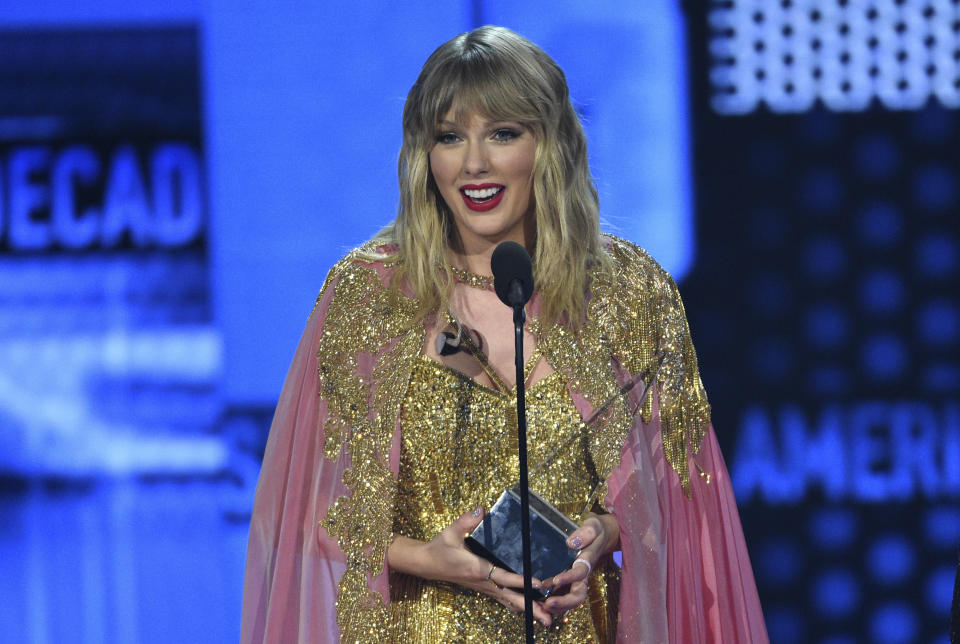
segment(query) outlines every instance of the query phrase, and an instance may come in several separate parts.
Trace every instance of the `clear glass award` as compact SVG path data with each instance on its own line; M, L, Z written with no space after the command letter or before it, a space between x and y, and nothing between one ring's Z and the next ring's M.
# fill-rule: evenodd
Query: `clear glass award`
M515 484L504 491L485 515L478 527L465 538L465 544L473 553L508 571L523 575L521 506L519 484ZM571 567L581 551L568 548L566 540L578 525L530 489L529 501L532 577L544 580L550 578ZM534 469L544 468L566 448L571 446L611 404L639 383L643 383L644 388L631 416L637 413L646 399L659 369L659 363L652 376L646 371L620 388L618 392L603 403L581 426L581 430L556 449ZM585 514L592 506L601 485L598 481L581 515ZM541 590L533 588L532 592L534 600L545 599L554 589Z
M522 574L523 568L521 522L522 514L518 484L505 490L486 514L480 524L465 540L467 547L477 555L508 571ZM532 576L539 579L547 579L571 567L580 551L571 549L566 544L566 539L579 526L531 490L529 500ZM550 589L542 590L533 588L534 599L543 599L551 593Z

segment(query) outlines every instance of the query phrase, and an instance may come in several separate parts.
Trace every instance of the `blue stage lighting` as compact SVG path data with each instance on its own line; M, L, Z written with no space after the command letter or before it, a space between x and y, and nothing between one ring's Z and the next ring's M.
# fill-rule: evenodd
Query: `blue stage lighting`
M797 136L802 140L818 146L825 146L837 142L845 128L835 113L825 110L814 109L804 114L797 125Z
M800 189L800 200L807 208L819 212L833 211L840 207L843 196L843 184L836 172L829 170L815 170L807 175L802 181Z
M914 548L903 535L885 535L874 540L866 554L867 568L878 582L887 585L891 585L904 582L914 571L916 564L916 554Z
M804 268L809 275L819 281L831 281L839 276L846 269L847 259L843 246L838 239L831 237L824 237L810 241L804 250L803 257Z
M919 628L919 622L915 611L906 602L891 602L880 606L870 617L870 631L872 635L871 641L877 644L905 644L916 641Z
M764 543L760 548L757 557L757 570L769 583L779 585L795 583L803 568L803 557L801 553L799 544L794 540L785 538L773 538Z
M952 110L945 109L942 105L935 103L931 103L911 116L911 138L919 142L930 144L938 144L955 136L954 132L956 120Z
M892 246L901 238L903 227L903 214L897 206L890 202L873 202L864 207L860 214L857 224L860 239L870 246L883 248Z
M935 613L946 619L950 609L950 598L952 597L955 581L956 569L955 565L939 566L927 576L925 595L928 607Z
M869 273L863 277L860 286L860 299L864 310L876 314L892 314L902 309L905 298L905 287L899 274L889 270L877 270Z
M945 233L933 233L920 238L917 242L915 250L915 263L918 271L923 277L933 279L948 277L957 272L960 258L960 253L956 239Z
M892 110L921 109L932 96L948 109L960 106L960 86L956 79L957 62L954 53L960 43L955 4L918 0L872 3L813 0L801 3L786 1L780 2L715 2L708 15L712 35L709 50L714 62L710 77L714 92L711 103L714 110L722 114L745 114L764 106L775 112L803 112L818 101L835 111L862 111L876 102Z
M782 338L771 337L756 341L752 352L751 350L753 368L757 374L764 378L775 380L780 380L788 374L792 367L794 357L790 345Z
M902 376L908 360L908 353L903 341L897 334L881 332L868 337L862 345L862 359L864 372L867 377L876 381L890 381Z
M931 346L946 347L955 346L960 336L960 309L954 301L943 299L939 299L922 304L917 315L917 323L918 335L923 343Z
M819 639L819 644L857 644L858 640L852 636L846 635L832 635L820 640Z
M897 145L889 136L881 134L875 134L863 138L857 145L854 150L855 163L858 171L862 176L875 180L883 179L890 176L899 167L901 153Z
M839 347L849 336L849 319L844 308L834 303L820 303L814 305L807 311L805 329L807 342L813 346L826 349Z
M923 519L924 532L927 543L934 547L944 549L955 549L960 541L960 508L946 506L930 508Z
M942 362L935 362L924 369L921 378L921 383L924 388L932 392L939 393L955 393L960 391L960 365Z
M812 584L812 601L820 613L828 617L839 619L852 614L856 609L860 601L861 590L857 577L848 569L831 569L819 574Z
M791 297L788 280L781 274L770 272L759 275L753 282L750 295L753 305L757 311L763 314L772 315L782 313L789 308Z
M838 396L848 391L850 384L850 373L844 366L832 364L814 366L808 374L807 381L810 391L819 395Z
M779 209L760 209L752 214L747 231L754 243L760 248L771 251L781 248L787 244L789 236L789 216Z
M807 641L805 635L805 622L798 611L791 607L774 605L764 607L765 619L770 640L779 644L799 644Z
M809 525L812 540L818 549L829 551L843 550L851 545L859 530L858 519L854 511L848 508L829 508L814 511L810 516Z
M958 182L955 176L947 167L940 165L930 165L918 170L914 178L914 194L913 199L916 204L926 210L940 212L947 210L956 205L958 189Z

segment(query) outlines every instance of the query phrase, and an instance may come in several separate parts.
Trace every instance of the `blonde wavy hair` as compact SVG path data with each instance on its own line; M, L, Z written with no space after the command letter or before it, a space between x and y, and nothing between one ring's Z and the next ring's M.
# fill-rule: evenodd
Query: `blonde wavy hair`
M398 279L405 279L418 297L424 315L447 306L454 279L446 268L449 249L457 249L459 243L453 218L434 181L428 157L435 142L440 122L453 107L458 121L475 111L489 119L518 121L533 132L536 144L533 178L536 229L532 255L535 282L541 297L541 319L547 323L561 320L578 327L585 313L588 270L594 266L607 270L610 264L601 242L597 191L588 167L586 138L570 99L564 72L542 49L507 28L487 25L456 36L433 51L408 95L403 112L403 139L398 165L400 200L396 219L376 236L373 243L397 245Z

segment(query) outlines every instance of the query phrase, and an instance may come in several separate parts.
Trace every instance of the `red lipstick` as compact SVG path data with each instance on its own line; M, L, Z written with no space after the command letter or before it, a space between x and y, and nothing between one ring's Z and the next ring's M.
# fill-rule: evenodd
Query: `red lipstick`
M460 194L466 206L473 211L482 212L488 211L496 207L501 201L505 192L506 187L501 184L491 183L486 183L482 184L468 184L460 187ZM484 190L483 189L496 188L500 189L494 195L483 201L477 201L467 196L465 190Z

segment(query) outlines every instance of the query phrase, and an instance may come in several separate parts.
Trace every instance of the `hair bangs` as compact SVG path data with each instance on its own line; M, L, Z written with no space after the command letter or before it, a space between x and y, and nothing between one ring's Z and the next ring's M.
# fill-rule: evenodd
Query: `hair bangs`
M422 104L420 108L422 135L432 140L440 123L451 115L456 122L465 123L475 112L492 121L508 120L517 121L529 126L539 123L544 116L536 107L544 101L533 97L542 93L536 87L509 65L507 59L475 44L467 44L462 52L446 61L427 77L420 88Z
M462 79L462 84L447 112L452 109L457 123L464 123L474 114L479 114L491 121L518 121L526 125L540 123L541 115L529 99L529 87L515 87L517 79L506 76L490 74L486 77L474 77Z

